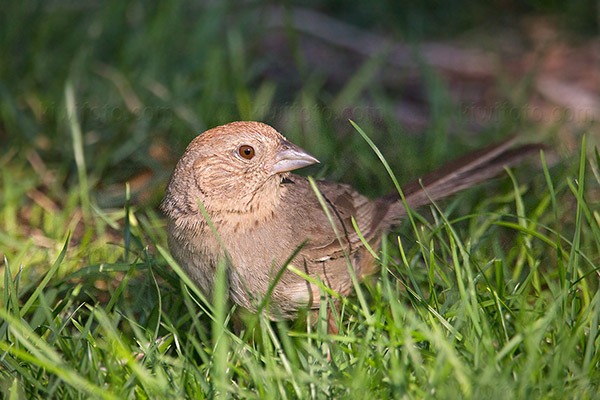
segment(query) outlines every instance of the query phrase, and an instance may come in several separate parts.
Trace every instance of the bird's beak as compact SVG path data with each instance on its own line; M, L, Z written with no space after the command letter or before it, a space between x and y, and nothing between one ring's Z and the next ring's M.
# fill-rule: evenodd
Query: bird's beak
M275 163L271 168L271 173L274 174L286 172L298 169L310 165L320 162L316 158L301 148L286 140L281 140L280 148L275 157Z

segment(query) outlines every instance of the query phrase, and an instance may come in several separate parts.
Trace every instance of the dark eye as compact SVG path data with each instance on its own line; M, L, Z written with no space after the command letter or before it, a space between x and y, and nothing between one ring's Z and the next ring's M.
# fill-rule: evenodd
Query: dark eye
M241 156L246 159L248 159L248 160L253 158L255 154L255 152L254 148L248 145L243 145L239 147L238 151L240 155Z

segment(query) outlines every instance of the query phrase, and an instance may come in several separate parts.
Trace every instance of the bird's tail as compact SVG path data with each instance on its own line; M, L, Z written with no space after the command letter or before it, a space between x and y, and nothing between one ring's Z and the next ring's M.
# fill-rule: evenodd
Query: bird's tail
M416 208L446 197L494 177L503 171L505 167L509 167L519 163L525 158L539 152L544 146L540 144L527 144L515 147L516 137L512 137L507 140L478 150L452 161L402 188L407 204L411 209ZM407 214L398 192L381 198L390 206L384 219L392 223Z

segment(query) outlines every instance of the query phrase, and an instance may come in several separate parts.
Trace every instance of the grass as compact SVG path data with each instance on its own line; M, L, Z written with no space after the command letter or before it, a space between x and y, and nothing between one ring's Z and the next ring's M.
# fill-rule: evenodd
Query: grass
M367 60L347 83L333 88L318 71L301 71L282 82L270 70L277 60L259 50L267 32L248 15L262 7L259 2L240 10L225 2L203 7L175 1L148 4L107 1L104 6L9 2L3 11L0 39L1 54L15 54L0 63L0 136L5 144L0 155L0 253L3 257L0 303L0 390L5 398L343 398L598 398L600 389L598 261L600 257L600 216L597 211L599 156L583 139L580 154L551 167L513 169L502 179L412 214L412 219L388 236L377 255L382 274L356 288L360 296L343 301L340 334L328 335L325 324L307 325L304 320L271 323L260 316L244 315L244 333L233 334L232 307L220 295L225 289L224 273L217 280L215 299L205 299L173 261L166 249L164 219L156 210L175 159L195 135L208 127L238 119L260 119L271 123L322 161L321 167L309 169L307 174L347 182L373 197L395 189L388 171L403 183L458 153L512 133L516 122L506 117L479 137L447 136L459 108L450 101L442 80L426 71L427 95L435 106L431 126L419 137L404 132L394 119L393 98L376 79L381 60ZM346 107L379 111L377 120L368 111L354 118L356 124L381 151L382 160L345 117ZM532 136L556 129L520 123L516 127ZM324 315L331 294L323 290L321 306ZM294 37L283 37L293 47ZM28 51L16 51L17 43Z

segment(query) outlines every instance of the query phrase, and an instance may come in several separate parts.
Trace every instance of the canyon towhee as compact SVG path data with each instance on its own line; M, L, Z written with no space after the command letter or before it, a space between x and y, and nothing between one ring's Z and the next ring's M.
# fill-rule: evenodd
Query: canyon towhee
M361 241L351 222L353 216L360 232L373 249L377 250L383 234L406 216L406 210L397 193L372 200L358 193L349 185L323 181L316 183L333 218L340 241L307 178L289 172L319 162L316 158L287 140L272 127L259 122L234 122L206 131L192 141L179 161L169 183L161 208L167 217L168 245L173 256L190 277L206 294L210 295L219 258L227 254L229 295L240 306L254 311L263 299L285 262L304 243L289 265L321 281L342 296L349 296L353 287L347 264L349 260L358 279L374 272L377 266L373 258ZM422 206L493 177L509 166L540 149L541 145L531 144L512 149L512 139L469 154L402 188L409 208ZM270 292L269 313L270 318L293 318L301 307L319 308L319 287L286 269ZM200 209L199 202L203 205L220 239L215 236Z

